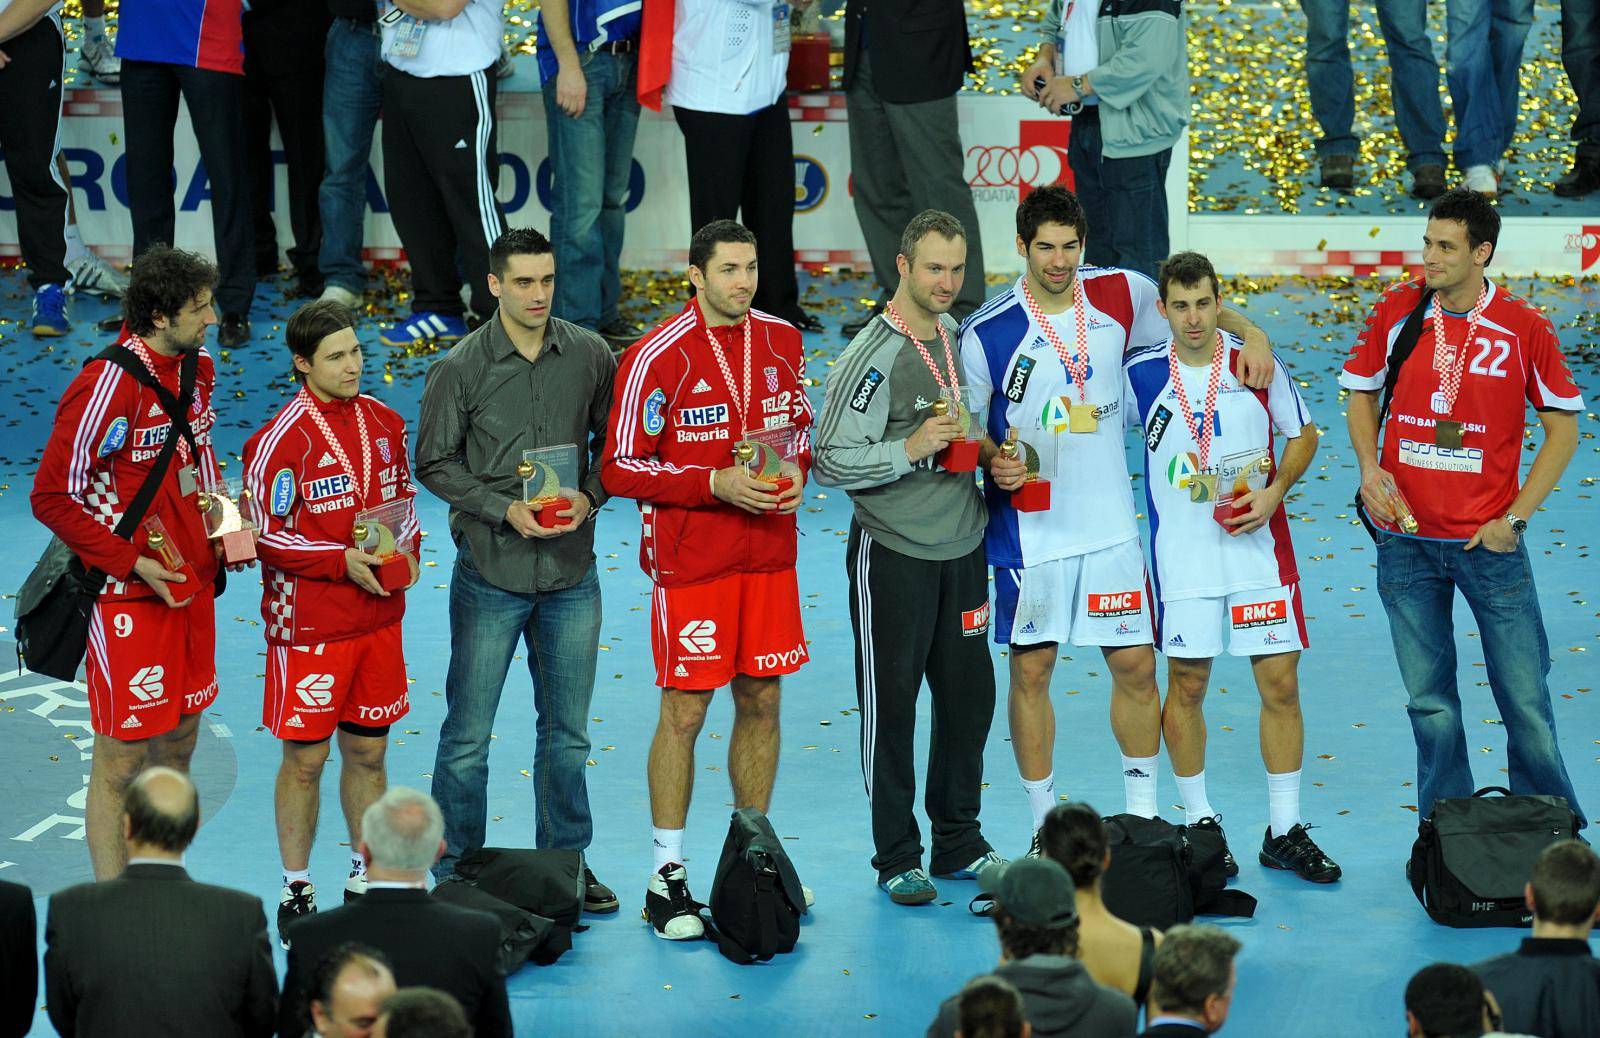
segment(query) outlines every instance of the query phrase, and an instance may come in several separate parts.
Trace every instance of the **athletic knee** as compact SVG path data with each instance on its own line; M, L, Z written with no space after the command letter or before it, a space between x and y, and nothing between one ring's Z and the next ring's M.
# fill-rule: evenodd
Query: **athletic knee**
M1297 681L1289 681L1263 685L1260 690L1263 708L1276 713L1299 714L1300 706Z
M329 745L327 741L313 744L304 744L286 743L281 772L302 786L315 786L319 784L329 755Z
M364 769L381 771L385 764L387 740L382 738L345 739L341 744L341 762L343 766L352 766Z
M1174 703L1185 709L1194 709L1200 707L1205 697L1209 681L1209 669L1182 667L1169 667L1169 704Z
M693 741L703 728L710 696L703 693L668 692L663 695L659 726L662 731L677 739Z

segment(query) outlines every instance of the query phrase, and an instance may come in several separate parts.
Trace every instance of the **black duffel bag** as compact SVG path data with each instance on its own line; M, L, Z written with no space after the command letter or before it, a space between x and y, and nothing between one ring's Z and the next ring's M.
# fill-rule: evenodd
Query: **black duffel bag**
M709 907L712 925L706 927L707 937L715 941L724 957L743 966L770 959L776 954L791 952L799 939L800 917L807 913L801 881L768 819L755 807L737 809L731 815L730 828L714 877Z
M1549 844L1575 836L1579 820L1564 797L1545 795L1513 795L1504 787L1485 787L1466 798L1440 798L1421 824L1406 871L1415 895L1434 922L1453 927L1531 926L1532 915L1525 902L1525 888L1538 857Z
M560 925L549 919L524 910L469 883L452 878L435 886L432 894L437 899L464 907L483 911L495 916L501 927L500 972L505 975L513 974L529 959L542 966L553 963L572 946L571 929Z
M1101 894L1109 912L1134 925L1166 929L1192 920L1197 915L1252 917L1257 903L1254 897L1241 891L1228 889L1223 859L1225 844L1220 834L1175 825L1163 819L1122 814L1104 818L1111 862L1101 880Z
M569 850L488 847L467 851L456 862L454 872L461 880L533 914L544 917L570 930L576 927L582 911L585 885L583 853Z

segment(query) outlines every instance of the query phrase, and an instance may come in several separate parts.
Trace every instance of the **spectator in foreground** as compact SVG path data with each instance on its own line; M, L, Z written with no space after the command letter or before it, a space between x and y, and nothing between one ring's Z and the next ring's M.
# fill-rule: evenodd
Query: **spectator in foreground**
M12 992L0 1007L0 1038L21 1038L28 1033L35 1015L38 991L38 955L36 942L37 928L32 892L26 885L0 880L0 975L7 978L8 989Z
M1486 990L1478 976L1465 966L1448 963L1435 963L1420 970L1410 979L1404 994L1408 1038L1476 1038L1502 1035L1499 1007L1492 993Z
M970 981L959 995L959 1025L955 1038L1029 1038L1031 1027L1025 1017L1025 1007L1020 993L1008 982L996 976L983 976Z
M351 941L334 949L318 965L309 989L309 1033L316 1038L371 1038L386 1000L396 992L395 981L386 957L375 949Z
M140 1021L140 1033L199 1035L217 1038L265 1038L272 1033L278 993L277 979L267 940L266 918L257 896L192 881L182 859L200 824L196 788L182 772L160 766L146 769L128 785L122 822L128 863L117 878L69 887L50 898L46 929L46 996L50 1021L64 1038L127 1034L129 1020Z
M1101 899L1100 880L1111 859L1104 824L1094 808L1082 802L1056 806L1047 815L1041 831L1041 846L1044 856L1061 864L1073 879L1079 916L1079 949L1077 957L1097 983L1130 996L1138 1007L1145 1006L1154 974L1154 961L1162 935L1152 927L1135 927L1112 914Z
M1001 961L992 975L1009 983L1021 993L1033 1034L1039 1038L1097 1038L1108 1035L1130 1035L1136 1029L1137 1009L1126 995L1097 985L1076 956L1079 942L1078 917L1071 878L1057 862L1042 858L1025 858L1005 865L991 867L979 874L979 884L997 904L993 914L1001 948ZM952 1038L960 1023L962 995L946 998L927 1031L928 1038Z
M1590 1038L1600 1034L1600 964L1593 955L1587 940L1600 914L1600 856L1579 840L1563 840L1547 847L1534 866L1524 897L1534 916L1533 935L1522 940L1519 950L1478 963L1473 969L1498 1000L1506 1029L1552 1038Z
M1217 927L1202 923L1176 926L1167 932L1155 959L1155 971L1148 1011L1148 1026L1141 1038L1193 1038L1196 1031L1209 1035L1222 1029L1227 1019L1236 983L1235 957L1242 946L1240 942Z
M373 1038L473 1038L474 1032L467 1024L462 1008L450 995L433 988L416 987L398 991L385 1002L383 1012L373 1033Z

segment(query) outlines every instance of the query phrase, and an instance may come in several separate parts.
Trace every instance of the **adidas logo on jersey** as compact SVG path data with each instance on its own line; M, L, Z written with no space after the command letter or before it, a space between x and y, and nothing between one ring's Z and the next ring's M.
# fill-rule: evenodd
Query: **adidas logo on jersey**
M1175 635L1166 643L1170 647L1186 647L1181 635Z
M682 678L689 676L687 668L681 663L676 666L673 676Z
M711 387L705 379L701 377L692 389L692 393L702 393L711 391Z
M294 714L285 724L285 727L303 728L305 726L303 721L298 714Z
M135 729L143 726L139 720L138 717L134 715L129 715L119 727L125 730L130 729Z
M160 403L153 403L147 413L147 417L152 418L158 418L163 416L163 412L159 404Z
M328 467L334 465L336 462L330 452L325 451L318 463L318 467Z

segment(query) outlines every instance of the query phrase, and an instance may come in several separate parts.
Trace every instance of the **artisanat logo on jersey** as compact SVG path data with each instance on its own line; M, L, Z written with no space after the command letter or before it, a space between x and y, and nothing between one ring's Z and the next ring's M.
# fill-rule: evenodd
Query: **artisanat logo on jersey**
M331 475L303 482L300 488L301 495L307 502L318 502L352 493L353 481L347 473L337 473Z
M729 406L724 403L684 408L678 411L677 420L679 425L692 428L702 428L722 425L728 421Z
M1049 399L1043 408L1040 419L1041 428L1052 432L1059 433L1067 431L1070 425L1070 412L1071 400L1064 396L1056 396Z
M1114 593L1088 593L1087 598L1087 614L1092 617L1109 617L1140 614L1142 606L1142 593L1139 589Z
M105 457L121 449L126 443L129 424L127 418L119 417L113 421L107 429L97 452L99 457Z
M1419 441L1402 438L1398 446L1398 456L1401 464L1437 471L1472 473L1481 473L1483 469L1483 451L1478 448L1461 447L1453 448L1443 447L1431 442Z
M1036 358L1019 355L1008 376L1004 395L1015 403L1020 403L1024 398L1028 382L1037 364Z
M987 601L975 609L963 611L961 615L963 637L969 637L982 634L988 629L991 609L990 605Z
M658 387L650 393L643 404L643 422L646 433L653 436L659 434L664 427L665 422L664 413L666 402L665 392Z
M810 156L796 153L794 157L795 186L794 191L794 207L796 213L809 213L820 207L828 196L830 181L827 171L820 161Z
M1157 449L1173 417L1173 412L1164 405L1158 404L1147 425L1145 440L1147 450L1153 453Z
M290 468L286 467L279 470L274 476L270 485L270 508L273 515L279 517L287 516L294 500L295 486L295 474Z
M1191 478L1200 471L1198 456L1193 452L1186 452L1176 455L1167 465L1167 477L1170 484L1177 489L1184 490L1188 489Z
M851 395L850 407L860 413L866 413L876 392L885 379L884 374L874 366L869 368Z
M1237 629L1243 629L1284 624L1288 619L1287 601L1281 600L1235 605L1231 607L1232 626Z

